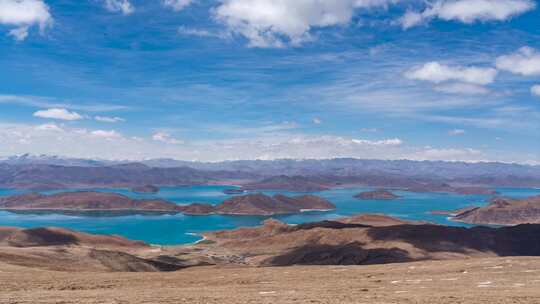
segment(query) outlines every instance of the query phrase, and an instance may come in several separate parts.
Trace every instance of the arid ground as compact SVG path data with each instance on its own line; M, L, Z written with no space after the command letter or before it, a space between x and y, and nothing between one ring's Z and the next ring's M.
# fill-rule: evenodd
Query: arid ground
M71 273L40 270L4 264L0 264L0 304L40 303L206 303L227 304L232 303L367 303L371 304L394 303L434 304L445 303L487 303L491 304L528 303L540 303L540 258L536 257L473 259L408 263L366 266L314 266L272 267L196 267L169 273L97 273L81 272Z

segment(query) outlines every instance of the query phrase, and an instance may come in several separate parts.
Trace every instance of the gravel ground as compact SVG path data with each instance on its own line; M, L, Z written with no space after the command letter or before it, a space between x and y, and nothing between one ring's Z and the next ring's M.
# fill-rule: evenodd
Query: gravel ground
M0 264L0 303L20 304L57 303L199 303L233 304L252 303L343 303L367 304L398 303L403 304L476 303L481 304L540 303L540 258L535 257L474 259L365 266L305 266L299 267L235 268L197 267L171 273L69 273L38 270L4 264Z

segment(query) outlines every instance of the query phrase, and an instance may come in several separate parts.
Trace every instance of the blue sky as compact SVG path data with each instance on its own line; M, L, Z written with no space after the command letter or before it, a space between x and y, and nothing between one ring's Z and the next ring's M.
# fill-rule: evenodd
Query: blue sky
M0 156L26 153L114 159L136 159L166 157L191 160L355 157L362 158L437 160L496 161L540 164L540 85L540 23L540 10L533 0L449 0L431 1L399 0L192 0L81 0L0 0Z

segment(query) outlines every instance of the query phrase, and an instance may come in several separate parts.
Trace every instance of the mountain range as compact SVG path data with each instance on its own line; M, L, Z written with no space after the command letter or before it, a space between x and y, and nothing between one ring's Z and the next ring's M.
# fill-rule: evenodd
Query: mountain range
M182 161L167 159L158 159L135 162L62 158L53 156L42 156L23 155L0 160L0 187L29 188L100 187L130 187L143 185L174 186L208 184L232 184L245 185L252 189L256 188L258 184L265 189L273 185L267 182L263 185L260 181L277 181L281 185L285 179L288 185L293 184L300 189L316 189L319 184L321 189L343 184L351 184L378 187L419 188L436 188L444 190L449 182L453 186L475 185L517 187L540 187L540 166L500 163L479 163L399 160L368 160L347 158L320 160L242 160L211 163Z

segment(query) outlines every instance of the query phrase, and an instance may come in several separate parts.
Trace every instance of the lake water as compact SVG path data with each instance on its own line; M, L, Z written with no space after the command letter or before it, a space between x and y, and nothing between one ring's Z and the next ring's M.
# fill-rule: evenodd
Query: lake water
M0 211L0 226L12 226L28 228L53 226L100 234L117 234L131 239L144 241L153 244L169 245L191 243L201 239L197 234L204 231L228 229L245 226L257 226L268 217L254 216L227 216L215 215L205 216L167 215L135 215L111 217L92 217L51 214L18 214ZM292 224L330 219L364 213L382 213L408 220L422 220L447 225L464 226L465 224L448 221L446 216L429 214L434 210L453 210L473 205L485 205L491 197L482 195L464 195L429 193L415 193L400 191L393 191L403 197L394 201L360 200L353 198L356 193L373 189L367 188L348 188L312 193L332 201L338 208L333 212L312 212L294 215L274 216L279 220ZM230 197L222 192L227 186L196 186L186 187L162 188L158 194L136 194L126 189L109 190L94 189L98 191L116 192L135 198L161 198L181 204L188 204L194 202L217 204ZM527 189L499 188L501 195L517 198L540 195L540 189ZM10 189L0 189L0 196L18 194L23 191ZM287 195L301 195L298 193L278 192ZM273 191L262 191L267 194L278 193Z

